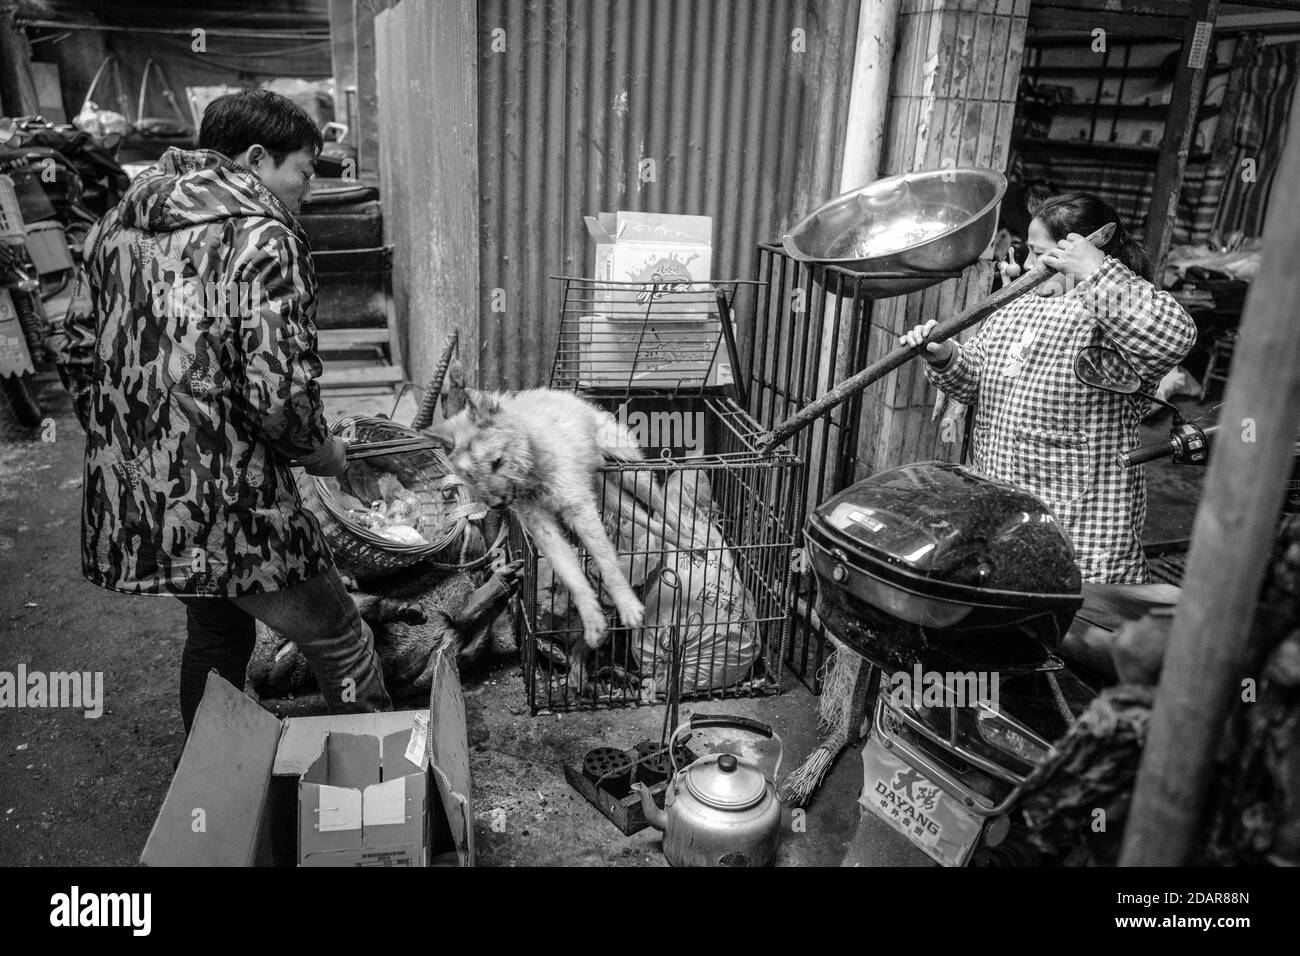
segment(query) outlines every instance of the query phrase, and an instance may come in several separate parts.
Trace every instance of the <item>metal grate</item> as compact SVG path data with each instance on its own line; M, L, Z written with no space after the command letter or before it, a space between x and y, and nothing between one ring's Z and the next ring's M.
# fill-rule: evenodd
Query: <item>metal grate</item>
M867 363L871 309L863 284L867 276L832 267L808 266L789 257L779 245L760 243L757 277L761 288L745 347L750 413L767 430ZM791 451L805 463L795 526L801 532L807 509L856 480L863 393L832 409L827 415L791 438ZM811 611L816 597L815 580L801 550L797 554L794 593L795 614L785 662L813 693L820 693L820 671L828 653L826 633ZM838 294L827 292L827 274L833 274Z
M551 387L573 389L589 393L630 395L650 391L666 395L703 394L706 388L731 385L737 357L731 325L722 323L720 316L729 313L738 288L753 282L695 282L673 281L631 282L556 276L563 286L559 340L551 376Z

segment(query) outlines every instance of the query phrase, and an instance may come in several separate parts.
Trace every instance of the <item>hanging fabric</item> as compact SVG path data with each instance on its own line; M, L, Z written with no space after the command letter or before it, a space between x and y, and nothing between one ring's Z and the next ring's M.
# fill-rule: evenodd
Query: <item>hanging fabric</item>
M1232 142L1232 153L1215 223L1215 231L1224 238L1239 231L1248 236L1261 236L1282 148L1290 123L1290 108L1300 76L1300 42L1279 44L1261 44L1256 50L1248 76Z

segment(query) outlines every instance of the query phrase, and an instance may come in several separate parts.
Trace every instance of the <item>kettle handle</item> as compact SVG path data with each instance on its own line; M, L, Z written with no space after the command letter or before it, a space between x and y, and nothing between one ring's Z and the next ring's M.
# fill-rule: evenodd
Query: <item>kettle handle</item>
M757 719L735 715L718 714L716 715L694 714L688 722L679 725L672 735L668 745L670 763L674 776L678 770L676 762L676 744L678 736L685 731L690 731L713 728L729 728L745 730L768 739L775 739L778 745L778 754L772 776L774 780L779 778L779 771L784 755L783 742L770 725Z
M696 714L689 719L689 728L693 730L720 727L728 727L747 730L769 739L775 735L771 725L753 718L729 715L716 715Z

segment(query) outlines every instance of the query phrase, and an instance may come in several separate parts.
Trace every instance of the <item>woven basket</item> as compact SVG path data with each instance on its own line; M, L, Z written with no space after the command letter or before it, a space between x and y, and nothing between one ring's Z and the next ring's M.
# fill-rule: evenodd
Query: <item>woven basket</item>
M471 516L483 510L472 498L464 484L453 477L446 456L439 448L355 461L343 479L317 477L298 472L298 485L305 504L317 517L339 567L361 577L375 577L443 556L450 565L464 561L463 546L470 541ZM339 500L340 492L349 493L366 504L378 496L373 483L383 473L394 475L421 503L421 534L429 543L423 546L397 543L354 521ZM425 436L413 429L382 418L358 417L341 419L330 426L333 435L347 434L350 441L366 442Z

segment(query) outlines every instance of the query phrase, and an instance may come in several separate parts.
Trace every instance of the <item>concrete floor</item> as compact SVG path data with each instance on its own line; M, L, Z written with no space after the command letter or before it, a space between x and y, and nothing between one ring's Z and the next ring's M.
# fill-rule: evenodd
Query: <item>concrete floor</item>
M182 740L174 683L184 631L181 604L168 598L131 598L97 589L80 578L78 525L82 444L79 430L58 380L48 374L42 377L40 398L56 423L56 441L46 442L13 424L7 406L0 405L0 629L0 669L103 671L106 713L96 721L67 710L0 710L0 865L129 865L135 862L165 793ZM465 679L479 860L482 865L664 865L658 832L649 829L626 838L566 783L561 768L597 745L631 746L646 737L658 740L663 714L661 707L529 717L518 663L502 661L485 675ZM851 748L842 755L813 804L797 822L787 810L779 865L925 864L920 854L884 841L888 833L870 817L860 824L856 799L861 783L861 761ZM725 711L768 720L785 739L785 768L795 767L817 743L816 698L788 676L784 694L769 698L684 706L684 713ZM1203 470L1158 464L1148 468L1151 499L1148 538L1170 538L1188 533ZM719 745L748 747L738 736ZM873 845L883 852L863 855Z
M660 834L650 827L627 838L563 779L563 764L578 764L587 751L598 746L629 748L644 738L659 740L664 715L662 706L528 717L518 666L508 665L495 670L483 683L466 685L479 858L484 865L666 865L660 849ZM839 866L858 821L856 798L861 785L861 764L847 751L828 778L818 799L798 818L786 810L778 866ZM816 745L816 698L791 679L784 694L775 697L682 705L682 719L693 713L725 713L756 717L771 724L783 739L785 754L782 773L798 764ZM699 742L757 761L770 773L775 748L753 736L731 731L700 731Z

